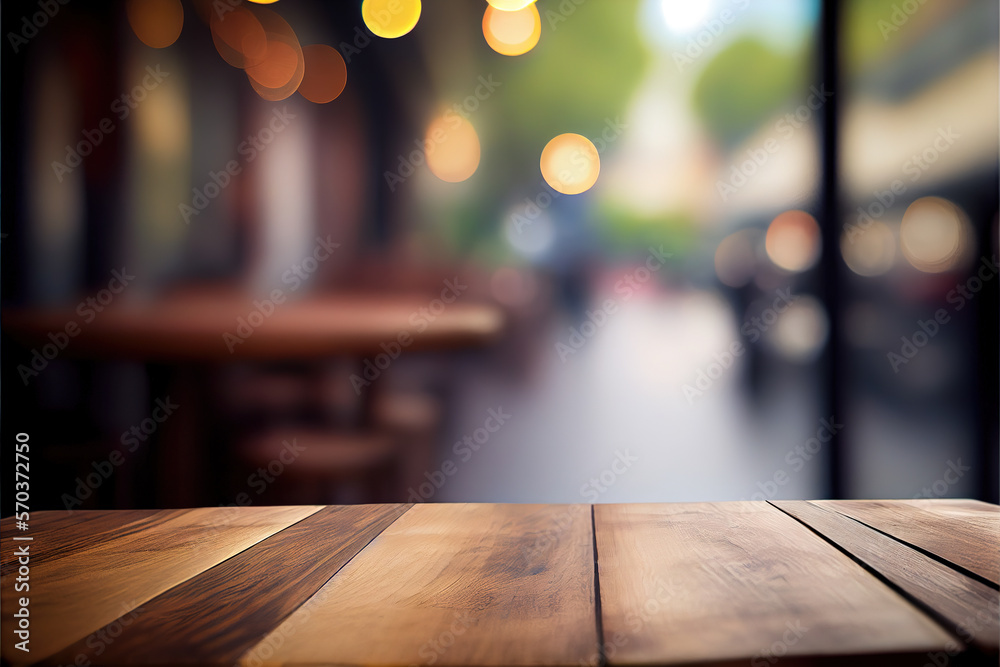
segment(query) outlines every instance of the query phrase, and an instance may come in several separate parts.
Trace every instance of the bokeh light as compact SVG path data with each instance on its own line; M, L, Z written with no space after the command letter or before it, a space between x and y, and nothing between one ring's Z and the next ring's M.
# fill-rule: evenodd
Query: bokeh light
M421 12L421 0L364 0L362 7L362 17L365 24L371 32L380 37L390 39L400 37L410 32L418 22Z
M249 0L249 1L257 4L261 4L265 5L268 4L272 4L278 1L279 0Z
M566 133L554 137L543 149L540 161L541 172L546 182L555 190L563 194L579 194L588 190L595 184L600 172L600 157L594 144L588 139L578 134Z
M820 301L810 296L800 296L779 315L775 324L765 332L765 339L770 348L787 360L799 363L808 363L816 360L826 343L829 332L829 321L824 307Z
M701 26L708 19L712 9L712 3L708 0L695 1L691 0L661 0L661 11L664 20L670 30L677 33L685 33Z
M327 45L321 44L315 44L303 47L303 55L305 62L305 70L303 78L298 88L298 92L307 100L319 104L331 102L341 94L347 84L347 66L339 51Z
M791 210L780 214L772 221L767 231L765 242L767 255L776 266L791 272L800 272L812 267L819 259L821 248L820 230L814 216L800 210Z
M427 165L432 173L440 179L447 182L462 182L474 174L480 162L481 148L477 132L469 121L453 112L448 112L434 119L427 128L425 139Z
M907 208L900 226L900 243L903 255L914 268L927 273L938 273L954 269L968 257L971 249L971 229L966 215L956 204L939 197L923 197L916 200Z
M216 49L225 62L241 69L263 62L267 54L267 36L261 23L252 11L244 7L237 7L229 12L212 12L210 18L210 28Z
M183 26L184 12L180 0L130 0L126 5L126 10L128 21L137 38L148 46L155 48L164 48L173 44L179 36Z
M506 218L504 232L509 245L520 255L531 260L539 260L544 258L553 248L556 238L556 228L550 216L546 212L538 213L533 217L529 217L524 205L518 205Z
M265 31L267 39L267 50L264 59L259 63L247 66L245 70L250 83L259 96L268 101L279 101L287 98L297 90L304 76L305 70L305 62L302 48L295 32L281 16L269 9L258 7L253 11Z
M516 11L524 8L534 3L537 0L486 0L490 6L502 11Z
M482 28L485 39L491 48L498 53L509 56L521 55L531 50L538 43L541 33L541 20L537 7L532 3L521 9L514 11L504 11L488 5L483 18Z
M861 276L870 277L881 275L889 271L894 264L896 243L894 234L887 224L875 220L867 229L856 229L849 227L841 239L841 253L845 263L853 272Z
M759 233L754 230L741 230L724 238L717 247L714 260L716 273L720 281L727 286L737 288L742 287L750 282L757 270L756 245L759 241Z

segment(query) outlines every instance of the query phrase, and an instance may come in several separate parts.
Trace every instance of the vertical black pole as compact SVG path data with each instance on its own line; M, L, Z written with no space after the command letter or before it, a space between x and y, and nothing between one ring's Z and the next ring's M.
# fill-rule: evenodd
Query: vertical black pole
M821 14L819 30L819 79L821 86L832 94L820 111L821 135L821 176L819 206L819 221L822 231L823 251L822 255L820 295L827 308L830 325L828 343L822 364L826 381L823 403L824 417L832 416L846 427L833 435L828 445L828 470L826 496L834 498L844 498L847 491L845 480L846 465L845 432L849 434L851 427L842 402L846 361L842 352L841 315L841 293L842 285L839 247L841 224L839 200L839 143L838 122L842 90L840 84L840 46L841 0L821 0Z

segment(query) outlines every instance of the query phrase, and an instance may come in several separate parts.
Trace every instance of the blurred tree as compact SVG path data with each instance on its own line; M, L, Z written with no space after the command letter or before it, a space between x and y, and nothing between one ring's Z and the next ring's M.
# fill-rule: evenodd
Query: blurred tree
M731 148L756 130L788 102L795 93L807 94L806 84L809 80L811 61L807 53L780 53L756 38L746 37L735 41L719 52L705 67L695 85L693 96L694 108L709 130L723 146Z

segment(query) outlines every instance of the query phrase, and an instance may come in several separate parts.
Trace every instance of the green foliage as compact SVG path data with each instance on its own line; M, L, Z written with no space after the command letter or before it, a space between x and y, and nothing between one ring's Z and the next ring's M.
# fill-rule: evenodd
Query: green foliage
M702 72L694 90L693 99L695 110L713 135L724 145L731 146L745 138L783 106L796 91L803 90L809 78L810 59L806 53L784 54L774 50L759 40L752 38L743 38L735 41L717 54Z

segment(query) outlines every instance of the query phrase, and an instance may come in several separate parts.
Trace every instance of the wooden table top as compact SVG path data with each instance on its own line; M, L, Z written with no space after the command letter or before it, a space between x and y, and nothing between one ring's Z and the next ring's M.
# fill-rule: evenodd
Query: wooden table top
M453 303L433 303L437 295L341 294L284 299L271 310L259 296L256 300L269 315L258 317L254 297L236 291L199 290L140 304L114 302L100 312L85 307L82 315L73 308L33 309L5 309L1 323L5 332L30 347L51 344L50 334L72 333L63 355L87 358L220 361L235 358L287 360L317 358L350 354L376 354L384 352L382 345L400 343L400 334L409 334L409 343L402 346L404 350L449 348L484 344L495 337L503 326L503 312L492 304L455 299ZM240 317L247 323L240 329Z
M28 531L17 531L12 517L2 521L2 655L6 662L75 665L455 665L637 665L998 664L1000 507L971 500L912 500L904 501L811 501L590 505L449 504L214 508L154 511L33 512ZM30 614L30 654L15 649L16 610L27 595ZM30 577L30 591L15 591L20 576Z

